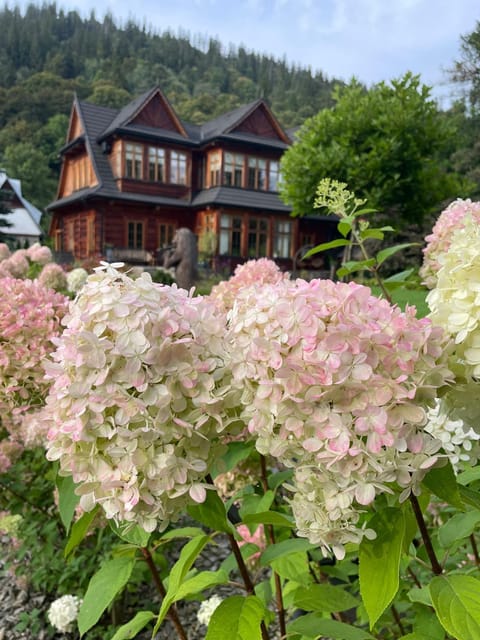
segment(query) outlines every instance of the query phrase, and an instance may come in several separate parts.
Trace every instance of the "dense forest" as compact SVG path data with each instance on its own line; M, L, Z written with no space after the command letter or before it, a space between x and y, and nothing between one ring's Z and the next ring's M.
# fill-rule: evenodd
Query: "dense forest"
M65 11L53 3L40 6L31 4L24 10L6 5L0 12L0 167L5 168L11 176L21 179L24 193L36 206L43 208L54 198L59 168L58 150L63 145L74 92L80 99L111 107L120 107L152 86L159 85L181 117L190 122L200 123L259 97L265 98L285 128L297 126L323 109L334 106L333 91L341 82L322 73L292 65L287 62L231 45L227 48L217 40L195 35L156 31L153 27L131 21L120 25L110 13L99 19L93 12L86 20L74 11ZM468 104L458 103L444 116L454 122L458 132L457 145L444 161L470 178L478 173L478 151L472 141L477 120Z

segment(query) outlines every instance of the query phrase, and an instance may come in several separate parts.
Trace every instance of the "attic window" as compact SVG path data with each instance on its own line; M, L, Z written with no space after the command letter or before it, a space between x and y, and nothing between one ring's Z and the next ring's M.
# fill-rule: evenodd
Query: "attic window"
M149 163L148 167L149 173L149 180L155 182L164 182L165 178L165 153L164 149L159 148L155 147L150 147L148 152L149 156Z
M125 147L125 176L129 178L138 179L142 179L143 167L142 168L143 149L142 145L133 144L127 143Z
M186 184L187 180L187 158L186 154L179 152L171 151L170 156L170 182L177 184Z

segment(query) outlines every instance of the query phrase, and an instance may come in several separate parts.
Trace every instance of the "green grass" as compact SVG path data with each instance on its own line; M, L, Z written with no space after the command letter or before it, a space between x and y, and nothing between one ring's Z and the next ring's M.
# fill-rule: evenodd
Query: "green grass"
M425 300L428 290L424 288L410 288L400 287L392 292L392 296L393 302L399 305L403 310L406 305L415 306L417 310L417 317L423 317L429 314L429 309ZM374 295L380 295L380 288L372 286L371 288Z

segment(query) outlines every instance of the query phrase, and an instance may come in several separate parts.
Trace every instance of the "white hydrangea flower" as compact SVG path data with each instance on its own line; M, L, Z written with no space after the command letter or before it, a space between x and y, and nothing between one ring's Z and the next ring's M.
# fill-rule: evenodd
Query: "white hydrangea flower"
M82 601L79 597L71 595L64 595L56 600L51 604L47 614L48 619L51 625L61 632L65 633L73 630L73 624L77 618Z
M88 276L88 272L84 268L78 267L67 273L67 283L68 291L73 293L77 293L83 287L86 282Z
M427 417L428 422L424 429L433 435L432 436L441 441L443 449L455 469L462 462L468 462L473 466L480 457L480 434L476 433L473 429L468 427L460 417L455 418L449 414L448 410L447 403L438 401L435 407L429 410Z
M207 626L208 625L213 614L216 609L221 603L223 600L219 595L213 595L212 597L202 602L197 613L197 618L200 624Z

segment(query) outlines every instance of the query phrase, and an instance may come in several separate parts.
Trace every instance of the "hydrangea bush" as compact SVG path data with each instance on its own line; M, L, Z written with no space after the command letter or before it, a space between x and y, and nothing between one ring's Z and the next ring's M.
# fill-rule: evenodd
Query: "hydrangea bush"
M269 260L250 261L205 297L154 283L146 273L135 279L116 265L104 265L89 276L70 305L54 349L44 361L49 397L39 419L48 431L47 458L58 465L59 510L67 530L76 512L84 513L71 527L65 555L81 554L98 512L105 513L118 545L105 554L85 593L76 618L80 635L95 633L123 590L131 594L139 578L149 571L162 602L116 624L113 640L137 636L146 625L153 624L152 638L167 615L179 640L188 640L176 602L185 599L201 601L198 622L207 626L206 640L242 637L259 639L374 638L417 640L452 638L470 640L480 637L480 582L466 558L480 566L476 537L480 516L479 434L478 367L477 243L476 203L458 201L449 208L447 234L425 256L427 278L431 259L438 271L429 299L431 317L419 319L412 307L402 311L388 299L388 287L381 288L385 299L374 297L369 288L352 282L291 280ZM348 277L366 266L381 280L378 269L399 247L369 257L363 240L385 233L361 221L370 211L338 182L331 198L322 183L319 203L338 215L341 237L332 248L362 246L362 262L348 261L342 273ZM199 568L197 560L208 555L223 534L232 552L219 567ZM168 548L180 539L186 539L171 559ZM70 621L57 619L66 631Z
M43 406L49 383L45 380L42 366L43 359L53 350L53 339L59 335L61 328L60 323L67 310L68 300L62 295L44 286L37 280L24 280L9 277L0 279L0 355L0 424L4 437L0 444L0 470L5 471L24 446L34 446L43 442L42 432L33 415Z

